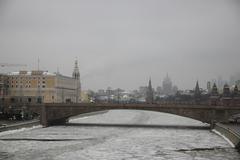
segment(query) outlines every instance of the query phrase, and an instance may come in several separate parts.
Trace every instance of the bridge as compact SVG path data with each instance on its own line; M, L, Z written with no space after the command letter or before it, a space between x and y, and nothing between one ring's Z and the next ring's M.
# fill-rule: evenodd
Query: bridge
M32 111L40 113L40 121L43 126L46 127L53 125L66 123L70 117L76 116L84 113L88 113L107 110L137 110L153 111L158 112L168 113L176 115L194 119L206 123L213 124L217 122L227 122L230 117L236 114L240 113L240 105L230 106L219 106L207 105L185 104L124 104L102 103L79 103L75 104L75 103L70 104L64 103L55 103L49 104L36 105L30 106Z

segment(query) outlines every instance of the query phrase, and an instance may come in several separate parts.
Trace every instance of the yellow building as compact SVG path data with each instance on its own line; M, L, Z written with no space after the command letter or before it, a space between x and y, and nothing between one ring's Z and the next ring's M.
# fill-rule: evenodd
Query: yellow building
M0 74L0 112L3 105L4 100L7 93L7 84L8 76L4 74Z
M75 63L75 67L73 72L72 77L64 76L58 73L50 73L46 71L37 70L35 71L22 71L9 73L7 82L8 90L8 96L11 100L11 102L15 102L38 103L63 103L67 102L69 103L74 102L72 103L77 103L81 101L80 96L81 91L80 76L77 60Z
M6 93L6 89L8 87L6 86L7 84L7 79L8 79L7 75L3 74L0 74L0 98L3 98Z

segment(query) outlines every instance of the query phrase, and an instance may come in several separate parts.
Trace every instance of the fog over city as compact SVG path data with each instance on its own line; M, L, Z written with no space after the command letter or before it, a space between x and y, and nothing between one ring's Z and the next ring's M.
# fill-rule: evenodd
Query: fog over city
M193 88L198 79L202 88L206 88L206 82L220 76L227 80L232 75L239 74L240 62L240 1L236 0L147 0L74 0L0 0L0 63L27 64L27 67L1 67L1 72L17 71L21 69L34 70L38 65L38 57L40 61L40 69L55 73L58 69L64 75L72 75L75 59L78 58L81 76L82 89L96 89L111 87L127 89L134 89L147 84L150 76L154 87L161 85L163 79L168 73L174 83L181 89Z

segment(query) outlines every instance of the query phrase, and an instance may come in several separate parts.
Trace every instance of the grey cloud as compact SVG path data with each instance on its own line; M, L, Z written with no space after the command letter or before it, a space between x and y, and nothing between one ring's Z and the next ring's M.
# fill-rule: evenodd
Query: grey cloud
M41 57L41 68L55 73L57 66L63 74L71 75L74 59L78 57L81 71L83 87L92 89L105 88L109 86L130 89L136 88L140 85L145 85L149 76L151 76L154 86L160 85L167 71L179 88L192 88L198 78L203 88L206 81L222 75L225 79L239 71L240 45L240 3L236 0L209 0L185 0L181 1L175 0L123 0L119 1L105 0L72 0L68 1L62 0L24 0L20 1L14 0L2 0L0 4L0 56L1 62L16 63L28 63L28 69L36 68L37 57ZM11 68L3 70L15 70Z

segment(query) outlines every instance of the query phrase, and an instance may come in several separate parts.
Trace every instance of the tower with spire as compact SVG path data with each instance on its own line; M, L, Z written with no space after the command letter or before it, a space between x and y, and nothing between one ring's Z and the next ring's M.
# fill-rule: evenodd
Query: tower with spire
M75 101L77 103L78 103L82 100L80 98L81 90L80 75L78 64L78 62L79 61L75 60L75 64L74 69L72 75L72 76L75 80L76 91L75 96L76 96Z
M222 96L221 101L224 106L226 106L230 105L232 99L231 96L230 88L228 84L224 84L223 92Z
M239 90L237 85L235 85L233 92L232 96L233 94L233 103L234 105L239 104L240 104L240 97Z
M168 72L162 83L163 94L167 95L171 95L172 93L172 88L173 90L172 86L172 82L168 74Z
M201 91L200 90L198 81L197 80L194 92L194 98L196 103L200 103L201 97Z
M147 103L152 104L154 101L153 89L152 88L151 79L150 77L147 89L146 97L146 101Z
M219 97L218 89L216 85L216 83L214 83L212 88L210 98L209 99L210 105L218 105Z

